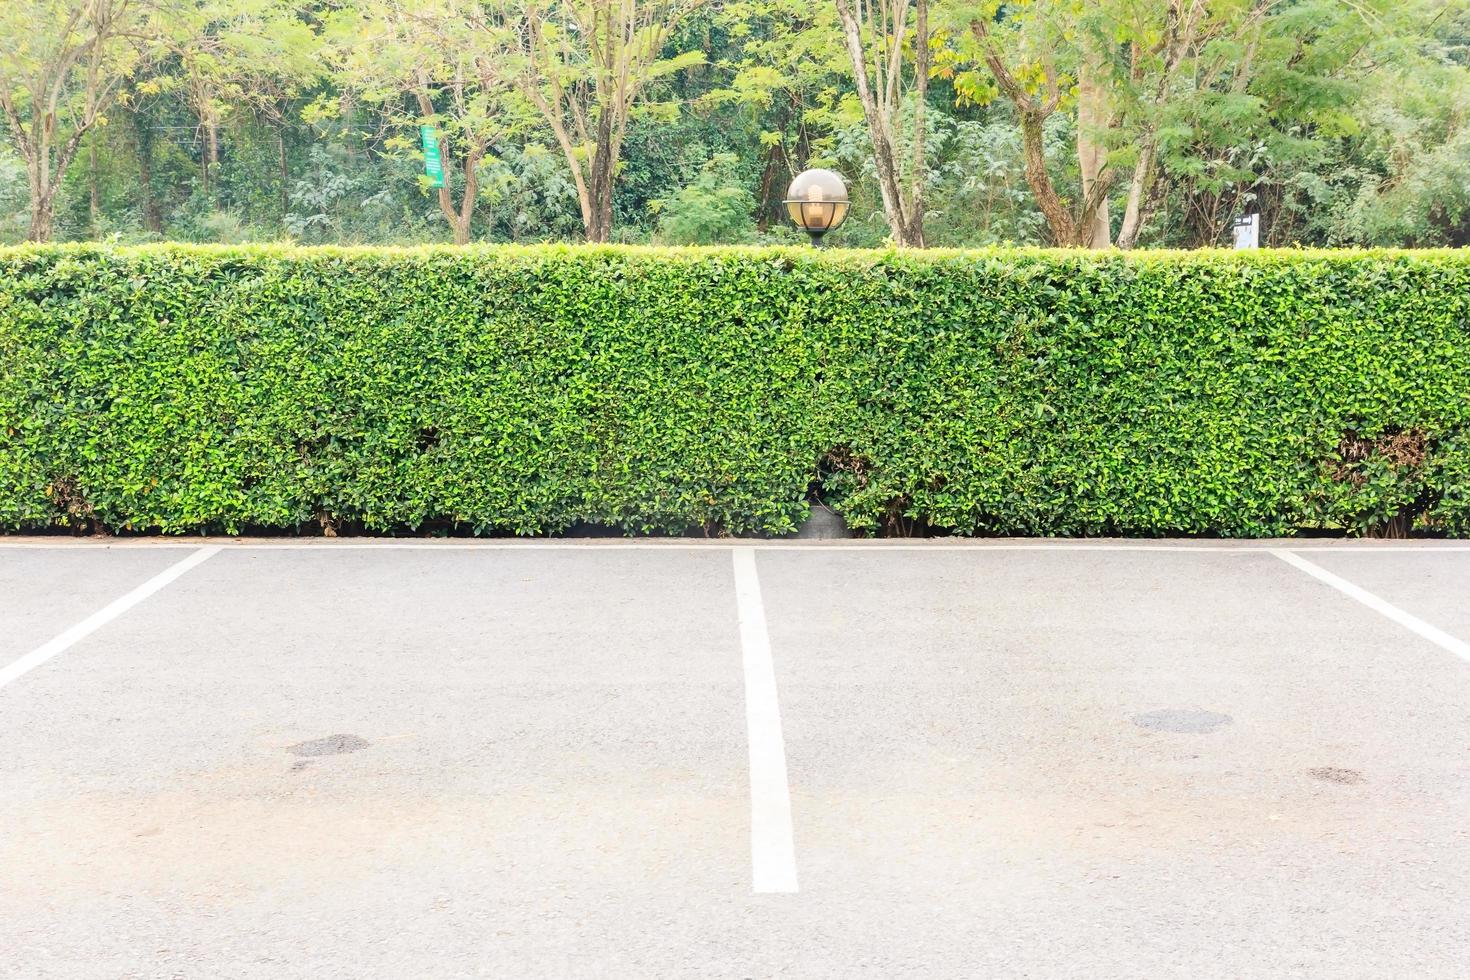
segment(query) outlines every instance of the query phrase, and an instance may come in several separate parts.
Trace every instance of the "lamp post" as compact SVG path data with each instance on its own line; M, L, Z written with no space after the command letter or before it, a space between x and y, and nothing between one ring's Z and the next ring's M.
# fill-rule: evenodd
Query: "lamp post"
M840 175L827 169L809 169L798 175L789 187L784 203L792 220L810 236L815 247L822 247L823 236L841 225L848 213L850 205L846 186Z

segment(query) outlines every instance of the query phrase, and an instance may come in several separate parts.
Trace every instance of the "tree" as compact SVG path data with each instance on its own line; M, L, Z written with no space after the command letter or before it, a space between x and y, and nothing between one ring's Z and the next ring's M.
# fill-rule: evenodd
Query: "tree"
M164 24L166 47L176 60L173 72L159 76L152 87L176 86L199 121L204 138L201 159L201 188L209 194L220 159L220 127L225 116L243 111L280 119L283 104L320 76L315 37L309 25L298 16L298 0L197 0L182 8Z
M693 50L662 56L672 30L704 0L516 0L506 20L513 23L520 49L520 90L551 130L573 174L588 242L607 242L611 235L613 187L630 116L641 105L645 111L667 117L678 112L677 104L651 104L643 100L651 82L704 61L704 52Z
M714 29L726 32L728 40L714 64L720 83L704 92L695 105L698 111L734 115L725 131L755 144L763 158L757 203L761 230L788 219L782 201L791 179L814 159L832 156L834 132L863 123L862 108L845 88L852 72L833 5L806 0L735 0L714 10Z
M8 0L0 9L0 106L12 144L26 163L30 194L29 240L39 242L51 238L56 193L63 177L89 132L103 123L155 34L149 17L155 4L142 0Z
M1186 51L1176 76L1191 83L1176 86L1174 97L1156 101L1150 115L1159 164L1146 200L1158 201L1169 191L1180 206L1184 245L1216 245L1231 216L1246 208L1260 210L1269 242L1288 245L1294 241L1288 210L1311 206L1298 200L1308 187L1335 181L1339 148L1373 124L1374 93L1384 85L1412 85L1414 79L1428 79L1438 58L1436 32L1463 36L1464 21L1456 29L1453 18L1466 16L1465 0L1256 0L1222 29L1218 19L1205 19L1200 41ZM1433 109L1421 103L1416 128L1433 129ZM1461 62L1441 80L1451 91L1465 69Z
M732 173L737 160L736 154L715 154L702 168L698 175L669 200L657 201L659 238L664 242L679 245L731 244L749 240L753 228L750 217L756 203L749 187L740 184Z
M885 216L895 241L899 246L924 247L925 121L927 86L930 69L930 37L927 0L863 0L835 0L857 93L868 126ZM904 103L906 78L912 89L912 151L906 187L894 134L898 116ZM912 45L905 45L912 10ZM905 64L911 60L913 69L905 71Z
M364 3L334 24L340 80L382 108L394 125L432 126L444 168L444 181L436 190L440 210L450 225L456 245L468 243L480 188L479 169L494 143L517 131L518 118L506 99L515 82L511 34L496 9L474 0L442 0L429 4L398 0Z
M405 243L446 239L733 241L792 237L780 199L797 170L836 167L848 180L854 208L840 235L851 245L1034 243L1193 246L1223 244L1234 216L1258 210L1265 244L1470 244L1470 0L942 0L718 0L0 0L0 241L67 236L224 241L275 240L285 232L318 241ZM431 126L447 174L442 190L423 177L419 125Z
M1180 176L1211 167L1239 183L1253 174L1226 161L1250 156L1248 148L1343 135L1353 126L1349 111L1356 77L1398 55L1405 38L1422 36L1445 0L1160 0L1148 4L1131 0L991 0L970 13L963 51L984 65L986 77L960 75L960 90L971 100L984 102L999 94L1012 104L1024 139L1026 176L1057 245L1105 247L1110 243L1109 196L1126 185L1124 210L1115 242L1133 248L1159 201L1159 179L1168 171ZM1069 200L1056 185L1041 133L1049 118L1060 112L1074 115L1079 193Z
M1445 18L1436 24L1444 39L1429 37L1411 61L1375 77L1361 106L1362 128L1354 137L1334 141L1330 154L1293 174L1280 174L1283 184L1302 187L1301 204L1293 209L1301 220L1295 229L1300 237L1321 238L1331 244L1362 245L1397 243L1418 247L1470 246L1470 100L1470 30L1470 16L1459 26Z
M956 78L959 91L968 101L987 102L998 94L1009 100L1016 114L1022 138L1025 177L1048 224L1054 245L1093 246L1107 244L1106 228L1098 228L1117 171L1107 166L1097 130L1105 114L1095 47L1089 52L1087 71L1079 70L1076 45L1078 21L1085 7L1069 0L1024 0L1016 5L990 0L967 21L969 45L960 48L984 64L988 80L969 72ZM1082 192L1075 204L1069 204L1054 184L1046 153L1045 128L1049 119L1069 102L1076 104L1073 92L1079 74L1086 75L1079 91L1082 106L1077 151L1082 178Z

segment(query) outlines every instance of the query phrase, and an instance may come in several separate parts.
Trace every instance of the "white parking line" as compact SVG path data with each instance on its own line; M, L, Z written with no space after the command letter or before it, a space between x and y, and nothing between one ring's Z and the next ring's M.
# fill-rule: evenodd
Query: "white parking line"
M220 546L211 546L197 550L39 647L0 670L0 688L54 657L155 593L221 550Z
M753 548L741 547L732 551L744 675L750 770L752 875L754 893L794 893L798 891L786 756L772 656Z
M1360 587L1308 560L1290 551L1282 549L1270 549L1277 557L1323 582L1435 644L1465 660L1470 662L1470 645L1401 609Z

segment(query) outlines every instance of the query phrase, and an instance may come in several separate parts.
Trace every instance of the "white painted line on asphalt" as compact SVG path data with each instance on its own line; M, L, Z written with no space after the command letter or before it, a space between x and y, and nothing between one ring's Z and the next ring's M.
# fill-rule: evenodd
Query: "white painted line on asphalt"
M753 891L757 893L794 893L798 891L788 776L778 697L768 632L753 548L741 547L733 550L734 577L742 650L750 770Z
M1270 549L1277 557L1332 587L1435 644L1465 660L1470 662L1470 645L1405 611L1345 579L1290 551L1282 549Z
M210 546L197 550L39 647L0 670L0 688L51 659L149 597L223 549L218 546Z

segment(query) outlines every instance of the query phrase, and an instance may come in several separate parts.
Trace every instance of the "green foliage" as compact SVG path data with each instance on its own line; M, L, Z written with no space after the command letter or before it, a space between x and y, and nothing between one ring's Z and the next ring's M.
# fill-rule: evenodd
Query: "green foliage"
M737 178L738 157L733 154L715 154L701 169L697 177L677 193L672 199L658 204L660 238L669 244L684 245L742 243L751 241L756 231L750 216L755 208L755 200L748 187Z
M1470 115L1470 74L1447 57L1441 64L1418 65L1418 70L1386 77L1361 110L1365 125L1357 138L1345 142L1320 178L1315 172L1306 177L1315 192L1313 215L1324 227L1321 237L1332 244L1362 244L1388 241L1421 246L1470 245L1470 131L1465 124Z
M0 243L23 240L27 225L28 191L25 165L7 148L0 144Z
M350 524L376 530L449 528L538 534L592 521L635 531L788 532L801 517L813 482L859 527L878 528L903 517L961 533L1277 535L1326 526L1364 531L1395 520L1462 536L1470 524L1470 254L1451 252L1092 253L1020 250L898 252L752 248L664 249L550 246L399 249L34 246L0 250L0 526L20 529L99 522L104 528L175 532Z
M290 209L285 218L286 228L299 240L313 242L341 240L342 230L340 216L345 209L344 205L360 191L357 184L350 175L337 171L326 151L320 147L312 147L309 168L305 176L297 181L289 196Z
M611 169L612 241L641 242L660 237L652 201L672 207L715 153L738 157L720 191L752 194L751 227L720 230L720 241L794 236L780 203L792 176L809 166L836 167L848 180L855 208L833 245L882 245L888 238L870 139L831 0L724 0L694 3L638 0L661 43L626 53L638 82L620 139L599 139L596 128L599 79L577 19L622 16L604 0L501 4L478 0L107 0L8 0L0 5L0 70L0 244L26 237L34 198L48 214L40 231L56 240L424 244L454 240L529 242L579 240L586 236L574 173L588 170L598 144L618 147ZM1052 239L1027 177L1017 114L981 57L973 23L984 20L1026 92L1046 97L1052 70L1058 104L1043 130L1043 165L1065 208L1078 209L1082 174L1077 145L1085 136L1101 145L1114 180L1106 209L1118 234L1137 165L1156 150L1156 167L1143 169L1141 246L1225 244L1237 214L1259 210L1266 244L1441 246L1470 244L1470 125L1470 0L1306 0L1209 4L1179 23L1164 2L1034 0L955 4L930 0L933 67L925 101L925 242L936 245L1032 244ZM449 210L425 186L417 125L432 121L445 141ZM1080 125L1079 65L1093 56L1102 122ZM534 58L523 49L530 20L544 19L572 45ZM894 136L903 170L913 161L911 77ZM578 104L547 115L530 96L560 88ZM470 151L479 185L460 222Z
M579 212L577 191L572 176L556 150L536 143L530 143L520 147L510 147L501 155L482 165L480 197L487 202L493 239L512 241L578 240L582 235L582 224Z
M959 120L928 108L926 145L925 235L930 245L959 247L1036 243L1044 238L1046 225L1024 180L1021 138L1013 118L1001 107L994 121ZM838 170L851 176L852 213L833 241L851 247L882 246L891 235L884 218L866 125L861 123L837 131L831 156ZM1051 159L1065 158L1072 133L1062 118L1054 116L1045 127L1045 140ZM908 119L912 108L906 108L902 125L896 128L895 141L905 159L913 152Z

